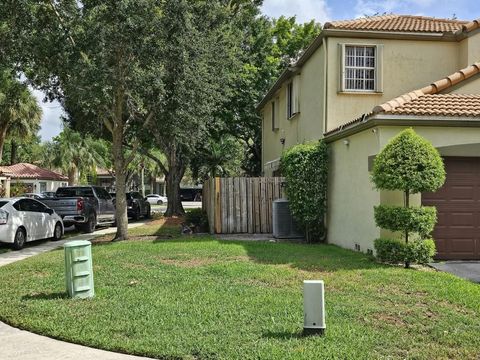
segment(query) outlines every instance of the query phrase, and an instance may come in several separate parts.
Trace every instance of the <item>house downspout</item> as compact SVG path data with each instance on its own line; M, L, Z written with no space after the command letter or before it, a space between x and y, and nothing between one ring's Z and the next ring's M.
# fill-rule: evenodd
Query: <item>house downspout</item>
M324 95L323 102L323 132L324 134L327 130L327 103L328 75L328 71L327 73L328 67L327 65L328 61L328 37L324 37L322 40L322 44L324 48L325 55L324 64L324 87L323 91Z

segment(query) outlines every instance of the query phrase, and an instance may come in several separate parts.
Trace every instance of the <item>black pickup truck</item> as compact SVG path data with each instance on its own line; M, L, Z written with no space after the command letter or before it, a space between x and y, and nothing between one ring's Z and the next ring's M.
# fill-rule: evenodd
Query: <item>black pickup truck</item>
M113 225L115 222L115 207L114 202L111 196L104 188L95 186L69 186L58 188L54 197L50 197L41 199L44 204L53 209L62 217L65 227L73 225L78 229L84 232L89 233L93 232L98 225Z

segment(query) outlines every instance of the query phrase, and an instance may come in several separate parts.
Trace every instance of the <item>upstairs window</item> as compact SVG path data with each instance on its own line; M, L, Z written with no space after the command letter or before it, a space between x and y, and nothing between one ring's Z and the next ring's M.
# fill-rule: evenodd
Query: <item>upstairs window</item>
M381 71L381 53L382 47L379 45L351 45L341 44L342 75L340 80L341 84L340 91L347 92L382 92Z
M276 98L275 100L271 102L271 121L272 131L275 131L279 129L279 114L278 110L279 102L279 98Z
M299 105L299 75L297 75L287 84L286 91L287 119L290 119L300 112Z

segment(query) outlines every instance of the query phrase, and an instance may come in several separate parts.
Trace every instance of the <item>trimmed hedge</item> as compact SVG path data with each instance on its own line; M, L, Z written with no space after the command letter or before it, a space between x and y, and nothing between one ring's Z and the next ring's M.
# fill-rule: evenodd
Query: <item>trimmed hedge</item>
M289 206L293 216L299 225L306 231L307 240L311 242L319 241L325 237L325 222L326 206L328 171L328 155L327 146L323 140L318 141L320 142L296 145L284 152L281 159L281 170L286 179L286 194L289 201Z
M435 244L432 239L414 240L406 243L402 240L386 238L375 239L375 246L377 259L383 262L395 264L402 263L412 263L425 264L431 261L436 252Z
M374 207L374 214L376 223L379 227L393 231L406 231L419 233L421 237L427 237L433 230L437 220L437 212L435 207L412 207L408 208L395 206L383 205Z

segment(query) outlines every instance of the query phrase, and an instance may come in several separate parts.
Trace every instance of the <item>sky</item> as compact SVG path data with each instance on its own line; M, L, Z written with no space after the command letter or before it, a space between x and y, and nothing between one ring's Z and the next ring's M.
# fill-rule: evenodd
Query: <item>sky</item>
M459 19L470 20L480 18L480 11L478 5L478 0L265 0L262 9L263 13L269 17L290 16L296 16L299 22L306 22L313 19L320 23L332 20L349 19L380 13L390 13L432 16L440 18L451 18L455 16ZM61 132L62 128L61 120L62 108L57 102L49 103L43 103L43 94L39 92L34 92L43 110L43 115L40 134L43 141L47 141Z

